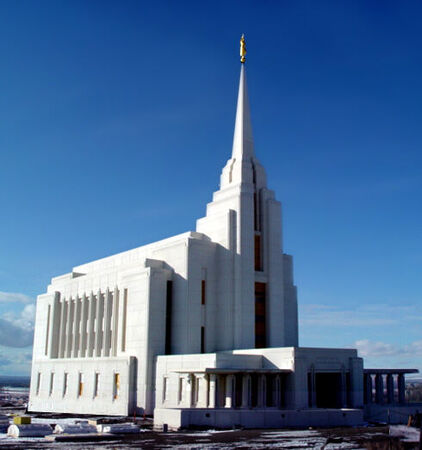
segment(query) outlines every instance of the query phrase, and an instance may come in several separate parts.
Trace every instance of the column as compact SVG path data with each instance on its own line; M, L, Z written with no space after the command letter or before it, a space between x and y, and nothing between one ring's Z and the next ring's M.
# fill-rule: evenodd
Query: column
M80 340L80 346L78 356L81 357L85 357L87 349L87 320L89 303L87 298L86 293L84 293L81 300L81 317Z
M390 372L389 374L387 374L386 382L387 388L387 403L391 404L394 403L394 383L393 376Z
M188 408L192 408L193 402L193 394L194 390L193 387L193 383L194 379L193 374L187 374L185 381L185 389L183 389L183 400L182 398L183 407Z
M242 378L242 402L241 407L244 408L250 408L251 406L251 376L248 374L244 374Z
M73 326L74 308L74 302L72 298L73 297L69 297L68 305L67 324L67 328L66 349L66 357L69 358L71 357L71 352L73 340L72 337Z
M365 398L364 400L366 405L372 403L372 391L373 387L372 380L372 375L369 373L365 373L364 376L364 380Z
M199 381L198 386L198 391L197 395L198 400L196 406L196 407L201 408L207 408L208 404L208 382L207 375L205 374L196 374L196 378L197 377Z
M59 334L60 332L59 345L59 357L64 359L65 355L65 351L66 333L66 329L67 307L67 303L65 298L63 298L61 308L60 329Z
M376 399L376 403L378 404L382 404L384 399L384 391L383 380L383 376L381 373L377 373L375 377L375 385L376 393L375 391Z
M216 374L209 374L209 398L208 407L211 408L215 408L216 406L217 386L217 378Z
M94 356L101 356L101 351L103 344L103 305L103 297L99 289L97 293L96 310L96 324L95 339L95 343Z
M342 367L341 377L340 396L341 396L340 399L341 408L346 408L347 406L347 392L346 373L344 367Z
M234 406L234 394L235 390L234 388L235 378L233 374L231 374L226 376L226 386L225 399L225 403L224 407L227 408L233 408Z
M310 392L308 393L309 399L309 407L311 408L315 408L316 406L316 380L314 367L312 365L311 370L310 374L309 372L310 380L309 386Z
M273 381L273 404L276 408L280 409L281 407L281 379L280 375L276 375Z
M262 374L258 376L258 400L257 407L260 408L265 408L266 404L266 374Z
M81 303L80 299L78 295L76 295L74 303L75 303L74 310L73 334L73 336L71 354L72 357L78 357L79 350L80 336L80 327L81 307Z
M91 291L89 300L88 315L88 324L87 347L87 356L91 357L93 356L95 341L95 321L96 301L93 292Z
M112 295L109 289L107 288L105 293L104 300L104 332L102 350L101 352L102 356L110 356L111 338L111 311L112 307L111 303L112 299Z
M118 310L118 319L117 342L117 353L123 352L123 343L125 335L126 330L124 329L126 325L125 320L125 303L127 303L127 289L121 289L122 295L120 295Z
M60 296L60 292L55 292L54 301L53 299L51 314L50 334L48 340L49 344L48 353L49 358L55 358L59 357L59 347L60 333L61 311Z
M398 383L398 400L399 404L404 404L405 402L405 377L403 373L399 373L401 374L398 374L397 385Z
M112 313L112 346L111 353L112 351L112 356L116 356L117 354L118 342L118 337L119 309L120 311L119 304L119 290L117 286L116 286L114 290L113 300Z

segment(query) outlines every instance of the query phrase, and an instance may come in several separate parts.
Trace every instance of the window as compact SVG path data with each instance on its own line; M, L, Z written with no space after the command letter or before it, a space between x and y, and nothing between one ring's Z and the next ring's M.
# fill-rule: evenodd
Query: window
M123 308L122 329L122 334L121 351L125 353L126 347L126 331L127 311L128 291L128 289L124 289L123 302Z
M255 234L254 246L255 260L255 271L262 271L262 258L261 239L261 235L257 234Z
M49 392L49 396L51 396L53 392L54 382L54 372L51 372L50 377L50 383Z
M114 373L113 394L113 398L116 399L119 397L120 385L120 374L118 373Z
M201 353L205 353L205 328L203 325L201 328Z
M203 280L201 282L201 304L204 305L205 305L206 301L206 282L207 281Z
M84 381L83 374L81 373L79 373L78 382L78 397L81 397L83 395Z
M167 377L164 377L163 380L163 384L162 399L163 404L167 399L167 397L168 381Z
M172 320L172 281L168 279L166 289L166 320L165 343L165 355L171 354L171 340L172 326L171 328Z
M255 285L255 348L266 348L266 284L257 282Z
M99 386L99 375L100 375L97 371L94 375L94 392L93 394L94 398L98 396Z
M41 382L41 374L42 373L38 372L37 377L36 391L36 395L39 395Z
M68 386L68 373L66 372L64 373L63 386L63 397L67 394Z
M179 377L178 392L178 401L179 403L182 402L183 396L183 378L181 377Z

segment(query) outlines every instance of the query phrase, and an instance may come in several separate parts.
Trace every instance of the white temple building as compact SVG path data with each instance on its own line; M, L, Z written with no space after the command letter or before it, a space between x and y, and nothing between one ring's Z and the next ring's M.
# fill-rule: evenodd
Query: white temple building
M363 361L354 349L299 348L298 343L297 291L293 281L292 257L282 252L281 205L267 185L265 171L255 155L250 116L243 53L232 154L221 173L220 186L207 206L206 215L197 221L196 230L75 267L70 273L53 278L45 293L38 297L37 304L29 411L105 415L153 414L156 426L167 424L174 428L190 425L276 427L291 425L356 424L362 422L364 404L389 401L399 403L404 399L404 370L373 372L363 370ZM373 393L373 376L377 387Z

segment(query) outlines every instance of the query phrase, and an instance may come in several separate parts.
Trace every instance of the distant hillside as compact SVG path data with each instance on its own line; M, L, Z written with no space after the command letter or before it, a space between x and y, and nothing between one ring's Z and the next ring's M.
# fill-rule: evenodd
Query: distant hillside
M0 387L29 387L30 383L30 377L28 376L0 376Z

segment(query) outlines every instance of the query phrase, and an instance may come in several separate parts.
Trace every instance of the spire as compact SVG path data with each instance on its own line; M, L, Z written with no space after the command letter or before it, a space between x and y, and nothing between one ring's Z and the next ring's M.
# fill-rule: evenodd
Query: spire
M240 42L241 67L239 87L234 135L232 155L232 158L241 159L248 159L254 156L252 129L250 115L249 102L247 90L245 67L245 59L246 51L244 35L242 35Z

